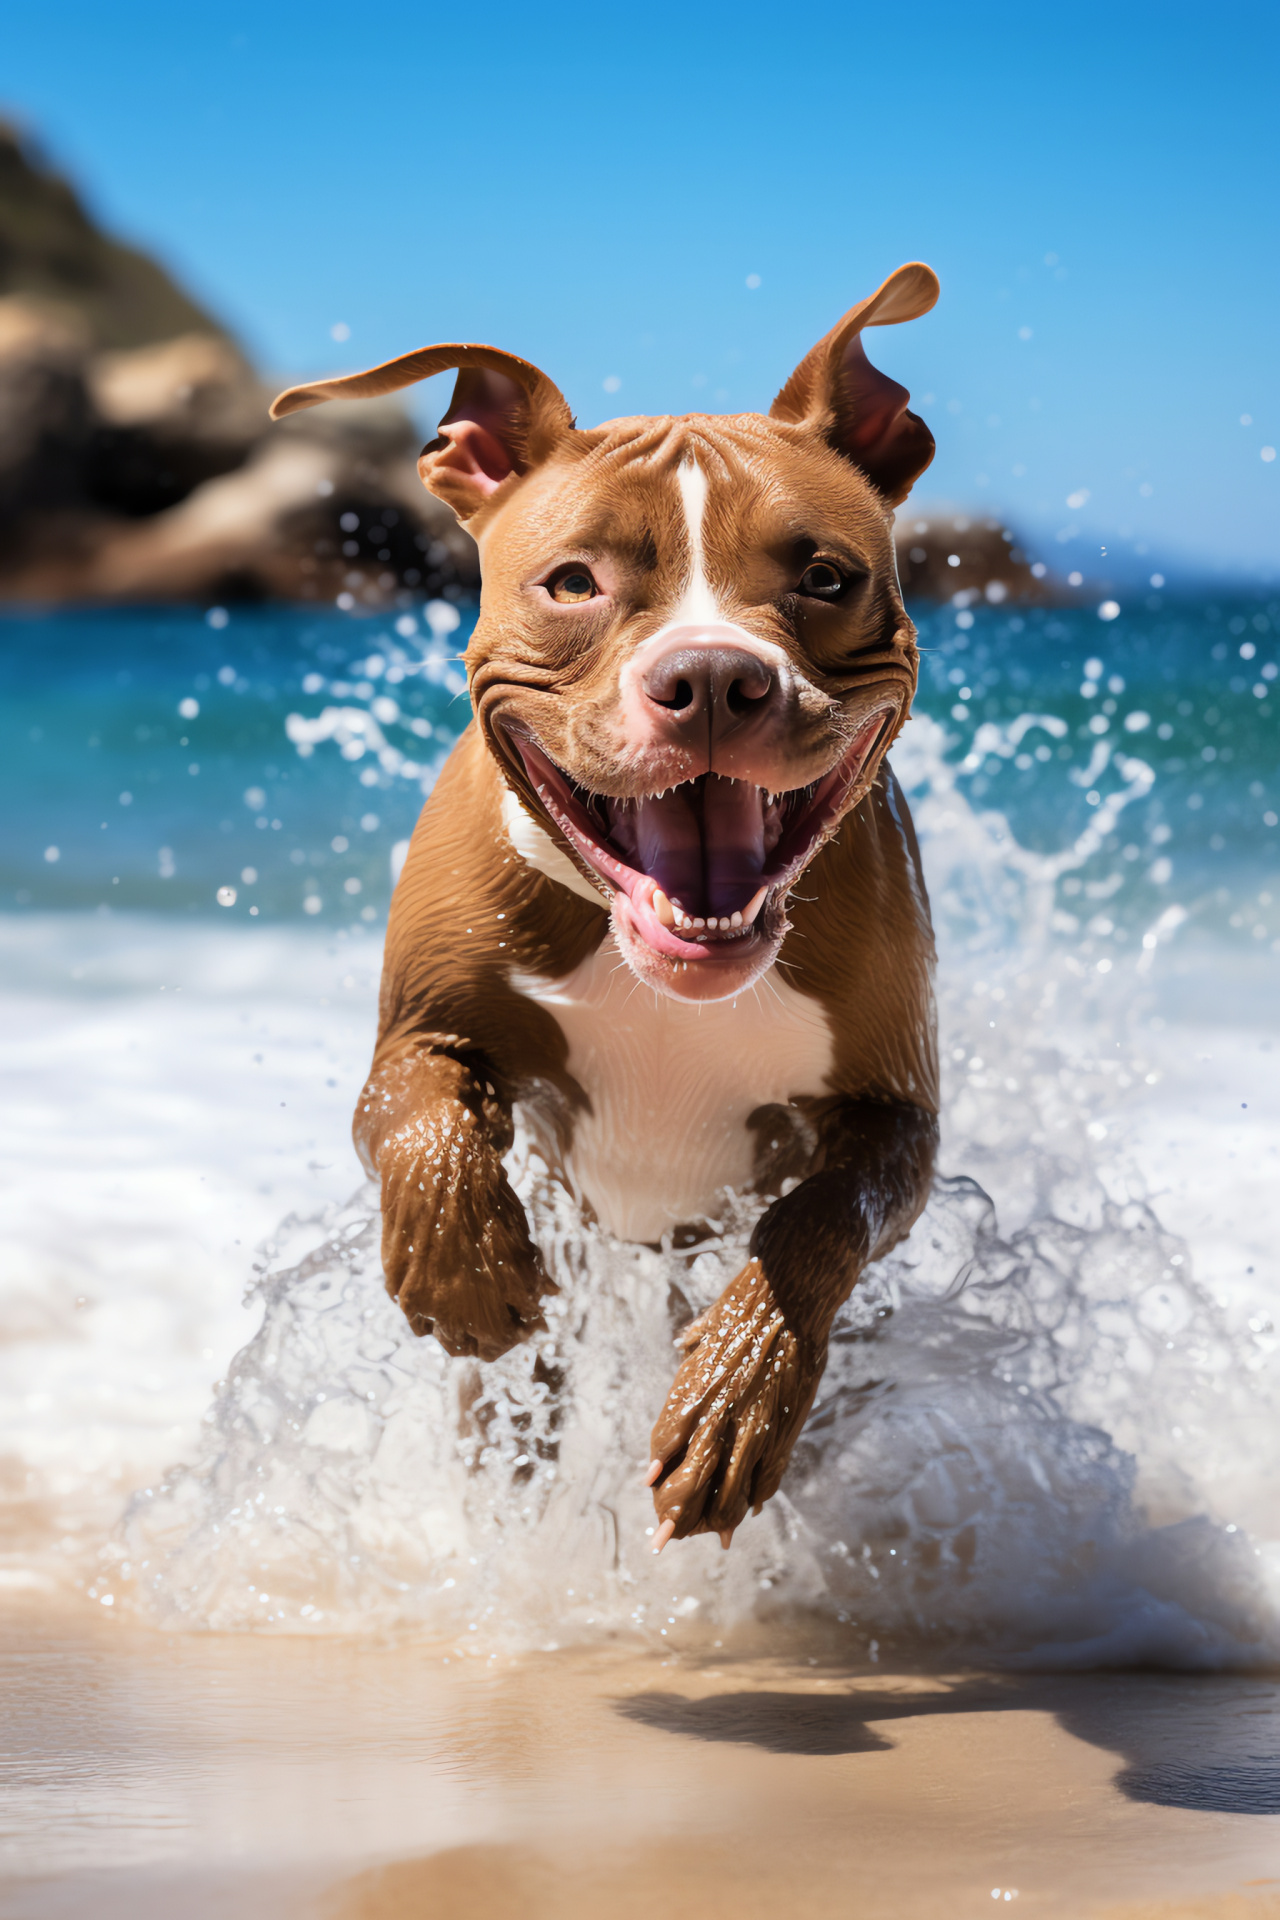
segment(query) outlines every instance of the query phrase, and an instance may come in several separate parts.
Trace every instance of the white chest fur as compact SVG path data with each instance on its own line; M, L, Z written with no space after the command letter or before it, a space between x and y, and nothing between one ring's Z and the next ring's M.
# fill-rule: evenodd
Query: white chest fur
M830 1027L818 1003L791 988L773 971L739 1000L700 1005L669 1000L638 984L610 938L574 974L558 982L519 977L512 983L554 1015L569 1044L569 1070L591 1100L591 1112L577 1116L568 1175L606 1229L624 1239L653 1241L679 1223L713 1215L724 1187L744 1187L752 1177L754 1140L744 1123L758 1106L825 1091L833 1057Z

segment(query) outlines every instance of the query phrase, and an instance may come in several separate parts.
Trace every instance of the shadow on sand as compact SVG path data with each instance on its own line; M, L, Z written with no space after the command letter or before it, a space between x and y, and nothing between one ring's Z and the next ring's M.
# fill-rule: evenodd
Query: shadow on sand
M1047 1678L984 1678L939 1685L937 1691L872 1690L863 1684L841 1694L761 1690L696 1697L672 1692L644 1692L613 1703L623 1718L667 1733L701 1741L751 1746L776 1754L831 1755L884 1751L895 1744L887 1729L895 1721L922 1716L1014 1711L1050 1712L1071 1735L1115 1753L1123 1763L1113 1783L1129 1799L1189 1810L1251 1814L1280 1814L1280 1683L1145 1673Z

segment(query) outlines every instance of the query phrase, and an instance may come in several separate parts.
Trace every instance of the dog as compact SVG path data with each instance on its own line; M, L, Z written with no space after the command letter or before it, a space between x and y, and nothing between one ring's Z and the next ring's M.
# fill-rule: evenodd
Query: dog
M832 1322L865 1268L906 1236L928 1198L937 1141L938 1080L930 913L911 816L885 756L911 709L919 657L894 566L893 513L934 454L932 433L864 352L863 330L919 317L937 301L937 277L915 262L901 267L808 352L765 415L629 417L580 431L552 380L518 356L483 345L433 345L365 372L290 389L274 403L275 418L329 399L382 395L446 370L458 370L451 403L418 471L476 538L482 559L481 612L466 655L473 716L422 811L389 914L375 1058L354 1119L357 1150L381 1185L385 1282L418 1334L433 1333L449 1353L492 1360L545 1324L539 1302L554 1289L503 1167L518 1102L553 1143L557 1168L589 1215L622 1239L694 1245L728 1188L766 1197L744 1266L713 1305L683 1331L683 1356L651 1437L654 1544L713 1530L723 1542L776 1491L823 1374Z

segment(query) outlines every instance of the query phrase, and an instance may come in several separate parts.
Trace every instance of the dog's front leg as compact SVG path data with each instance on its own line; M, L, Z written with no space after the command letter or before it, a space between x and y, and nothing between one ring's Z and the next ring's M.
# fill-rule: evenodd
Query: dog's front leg
M715 1303L686 1329L682 1341L686 1354L652 1436L650 1477L659 1521L654 1548L697 1532L718 1531L726 1547L736 1526L776 1491L823 1374L832 1323L867 1265L906 1236L927 1199L937 1141L936 1119L920 1108L836 1099L814 1113L819 1142L812 1173L763 1215L752 1238L750 1260Z
M499 1096L482 1060L469 1052L447 1052L429 1036L376 1063L356 1112L355 1141L367 1166L380 1177L382 1194L382 1259L387 1289L399 1302L416 1334L434 1333L448 1353L492 1360L544 1325L539 1296L556 1291L529 1236L526 1215L501 1165L513 1134L510 1106Z

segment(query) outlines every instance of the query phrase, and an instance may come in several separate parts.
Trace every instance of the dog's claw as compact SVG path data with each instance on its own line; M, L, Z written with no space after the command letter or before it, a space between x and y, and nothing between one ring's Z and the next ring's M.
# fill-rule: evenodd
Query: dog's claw
M675 1532L675 1520L668 1518L659 1527L654 1537L653 1551L655 1555L660 1554Z
M720 1531L719 1536L723 1551L728 1551L732 1544L735 1528L727 1528Z
M662 1473L664 1463L660 1458L656 1458L651 1461L646 1477L645 1486L653 1486Z

